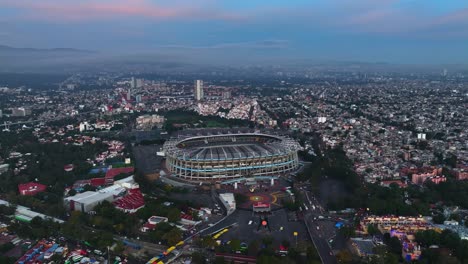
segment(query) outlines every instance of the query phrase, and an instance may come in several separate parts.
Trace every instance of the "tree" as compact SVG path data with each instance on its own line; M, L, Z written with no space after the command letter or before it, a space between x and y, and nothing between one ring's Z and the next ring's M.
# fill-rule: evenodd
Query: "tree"
M242 204L246 203L249 199L246 195L239 193L235 193L234 196L236 203L237 204Z
M231 249L234 251L235 251L239 250L241 245L241 241L238 239L232 239L229 245L230 245Z
M395 254L400 255L401 255L402 249L402 245L400 241L397 237L391 237L388 242L388 246L390 251Z
M439 224L443 224L443 223L445 220L445 218L443 214L438 214L434 216L433 215L433 219L434 223Z
M178 228L174 228L168 232L167 233L163 235L163 239L164 239L167 241L168 245L174 245L178 243L178 242L182 240L182 233Z
M453 168L455 168L457 164L458 160L456 155L452 154L444 160L445 164L452 167Z
M354 228L346 226L342 227L339 231L339 233L340 233L346 238L354 237L355 236L355 232Z
M432 245L439 245L440 243L440 234L433 230L424 230L426 231L421 231L416 233L415 235L416 241L425 247L428 247Z
M16 259L12 257L0 256L0 263L8 264L12 264L16 262Z
M309 261L321 261L320 257L315 247L311 246L309 246L308 248L307 246L306 254Z
M352 261L352 256L350 252L345 250L341 250L343 251L339 251L336 255L336 259L337 257L338 262L343 263L348 263Z
M455 233L450 230L446 229L440 234L440 244L451 249L455 249L459 246L460 242L460 237Z
M262 243L267 247L271 245L272 244L274 240L272 236L264 236L262 239Z
M202 238L201 243L204 248L207 248L212 249L217 246L217 244L215 240L210 236L206 236Z
M194 252L193 254L192 252L191 259L192 257L192 262L195 264L203 264L207 263L206 260L206 256L204 255L200 252Z
M250 242L248 246L247 253L248 251L248 255L252 256L256 256L258 254L259 250L259 244L257 240L253 240L255 241Z
M0 253L3 253L1 254L5 253L10 250L14 248L16 246L13 243L9 242L7 243L6 243L2 245L0 245Z
M289 241L285 239L286 240L282 240L281 245L285 247L285 248L289 248L290 246L290 242Z
M180 221L181 215L181 211L177 208L171 208L169 211L167 216L169 221L172 222L176 222Z
M216 257L214 263L215 264L225 264L227 263L225 259L223 258L225 257Z
M0 214L5 215L13 215L15 213L16 209L16 207L14 206L10 206L0 205Z
M384 256L384 263L387 264L398 264L399 262L399 256L394 254L388 253L387 252Z
M373 235L372 236L377 234L380 233L380 232L376 225L370 224L367 227L368 233L369 235Z

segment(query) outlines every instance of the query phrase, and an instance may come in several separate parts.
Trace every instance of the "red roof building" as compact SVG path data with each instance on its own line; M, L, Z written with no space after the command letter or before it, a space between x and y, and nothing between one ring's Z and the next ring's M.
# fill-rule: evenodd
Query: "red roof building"
M67 172L69 172L73 171L74 167L74 165L72 164L68 164L64 166L64 170Z
M37 194L38 193L43 192L46 190L47 186L42 184L33 182L28 182L30 183L20 184L18 185L18 189L20 194L22 195L26 195L33 196Z
M134 167L125 167L123 168L115 168L109 169L106 173L105 179L106 178L113 178L118 175L120 174L127 173L133 173L134 171Z
M145 202L142 194L140 190L141 189L129 189L128 194L121 198L113 202L116 208L124 211L129 213L133 213L144 206Z
M388 187L393 183L397 184L400 188L406 188L408 185L400 180L385 180L381 182L381 185L385 187Z

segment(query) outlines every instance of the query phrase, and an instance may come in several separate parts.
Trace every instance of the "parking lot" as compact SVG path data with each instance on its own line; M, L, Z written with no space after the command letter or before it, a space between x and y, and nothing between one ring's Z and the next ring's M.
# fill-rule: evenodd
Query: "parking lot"
M258 229L260 219L258 216L254 216L252 211L238 210L231 215L224 221L210 229L206 231L203 235L209 234L232 224L236 224L225 234L220 237L221 240L226 241L234 239L238 239L242 242L249 243L255 240L260 240L265 236L271 236L275 239L274 246L276 247L284 240L288 240L292 244L294 244L296 240L294 236L294 232L298 233L297 241L310 241L304 223L300 221L294 222L288 221L287 209L282 209L273 212L271 216L268 217L269 226L271 231L261 226L259 231ZM252 221L250 225L248 223Z

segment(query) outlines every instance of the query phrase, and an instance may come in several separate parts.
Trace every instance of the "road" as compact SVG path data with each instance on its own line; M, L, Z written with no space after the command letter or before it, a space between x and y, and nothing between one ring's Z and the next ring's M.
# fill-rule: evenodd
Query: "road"
M334 256L329 244L327 240L334 236L329 229L325 229L321 228L319 216L324 216L326 214L321 206L311 193L303 188L300 190L305 200L307 208L304 213L304 220L310 236L317 251L323 263L328 264L332 264L337 263L336 257Z
M149 174L158 173L161 169L162 158L156 155L157 151L159 151L162 146L160 145L141 145L133 147L133 152L136 160L136 164L137 168L145 174Z

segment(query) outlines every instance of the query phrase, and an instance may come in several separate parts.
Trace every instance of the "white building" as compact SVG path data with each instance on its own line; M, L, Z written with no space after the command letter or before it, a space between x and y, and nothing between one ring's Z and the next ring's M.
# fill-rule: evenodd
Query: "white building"
M72 211L76 211L87 212L92 211L94 207L100 204L104 201L114 202L114 197L113 193L109 192L99 192L87 191L64 199L65 207Z
M201 80L197 80L195 81L195 85L194 94L195 100L199 101L202 100L204 95L203 90L203 81Z
M86 122L81 122L79 126L79 131L81 132L89 130L92 130L92 126L89 123L85 121Z
M235 210L236 208L236 204L235 200L234 195L233 193L223 193L219 195L221 201L225 207L227 211L227 215L228 215L232 214Z
M126 96L126 100L129 101L131 100L131 89L128 89Z
M165 122L165 118L163 116L155 115L143 115L136 118L136 128L139 129L151 129L155 126L162 127L163 123Z
M89 191L77 194L76 195L64 198L64 203L66 208L72 211L78 211L87 212L92 211L94 207L100 204L104 201L112 202L123 194L128 189L138 187L133 178L133 176L129 176L129 177L116 181L110 186L102 189L98 191Z
M22 117L27 116L31 114L31 109L24 107L20 107L16 108L13 108L12 111L12 116L17 117Z
M426 140L426 134L424 133L418 133L417 136L418 139L422 140Z
M0 174L1 174L8 171L9 167L9 164L0 164Z
M133 77L132 76L130 83L131 88L136 88L137 86L137 80Z
M143 87L143 79L136 79L136 88L140 88Z

